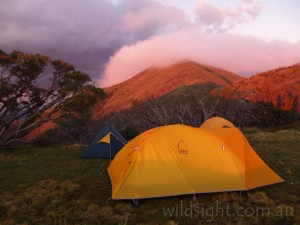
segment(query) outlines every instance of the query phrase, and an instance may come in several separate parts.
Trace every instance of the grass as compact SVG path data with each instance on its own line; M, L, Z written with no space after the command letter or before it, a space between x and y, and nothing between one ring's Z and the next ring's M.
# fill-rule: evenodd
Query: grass
M44 224L58 225L81 224L91 225L96 224L167 224L171 225L182 224L300 224L300 196L300 169L299 165L300 159L300 128L273 131L255 129L251 128L244 131L248 139L254 148L267 164L281 176L286 182L280 184L272 185L241 193L237 192L189 195L143 200L138 208L129 201L115 201L110 199L111 190L110 183L106 170L109 164L109 160L103 159L80 159L79 157L83 149L78 147L58 148L5 150L0 152L0 225L7 225L21 224L25 225ZM239 211L240 215L233 216ZM230 209L228 214L225 209ZM173 215L169 214L173 209ZM262 212L258 210L269 210Z

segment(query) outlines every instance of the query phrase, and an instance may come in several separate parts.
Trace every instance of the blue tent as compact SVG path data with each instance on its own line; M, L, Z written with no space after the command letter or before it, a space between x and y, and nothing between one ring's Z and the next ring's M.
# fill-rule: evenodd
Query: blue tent
M100 131L88 146L81 156L83 158L113 158L117 153L127 142L127 140L114 128L112 124L108 124Z

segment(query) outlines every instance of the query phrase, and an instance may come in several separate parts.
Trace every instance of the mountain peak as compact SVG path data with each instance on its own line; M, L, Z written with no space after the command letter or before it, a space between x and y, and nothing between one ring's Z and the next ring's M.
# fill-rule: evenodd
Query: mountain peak
M128 80L104 89L109 95L108 99L103 103L101 112L94 111L97 118L114 111L119 111L125 109L130 108L134 102L144 102L150 99L159 97L168 93L182 86L197 84L212 83L216 84L218 86L227 86L244 78L225 70L218 68L199 64L195 62L187 60L183 60L167 67L150 67L137 74Z

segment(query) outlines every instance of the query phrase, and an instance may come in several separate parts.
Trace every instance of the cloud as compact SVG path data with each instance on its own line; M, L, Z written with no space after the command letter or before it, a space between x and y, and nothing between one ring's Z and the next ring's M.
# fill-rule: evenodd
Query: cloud
M152 66L161 67L166 66L181 60L187 59L195 61L202 64L206 64L219 67L243 75L248 75L266 70L275 68L281 65L288 65L300 62L300 42L294 44L281 41L273 41L269 42L262 40L256 38L225 33L206 33L193 26L191 26L172 33L157 36L153 36L146 40L130 45L125 45L111 57L99 82L101 86L109 86L126 80L145 69Z
M136 10L132 10L126 11L122 17L122 22L120 25L120 29L130 32L132 32L140 30L151 27L158 27L163 28L172 26L176 27L181 26L186 22L186 16L184 12L178 8L173 6L165 6L157 2L153 2L147 6L142 7Z
M1 32L0 43L1 48L6 51L19 50L29 52L37 52L49 55L54 58L61 58L72 63L79 69L87 72L95 78L101 73L107 61L111 55L125 44L132 44L139 40L145 40L150 36L160 32L171 24L175 27L179 26L184 20L184 12L175 6L171 7L152 0L122 0L115 3L105 0L101 1L97 0L86 0L88 1L76 0L71 1L65 0L55 0L51 1L43 0L38 1L32 0L5 0L1 1L0 14L0 30Z
M118 21L118 17L113 5L106 1L89 1L90 5L83 1L74 1L70 2L65 0L60 1L56 0L52 1L17 0L3 1L0 10L0 23L1 33L0 44L3 49L10 51L15 49L28 52L37 52L49 55L55 58L61 58L74 64L77 68L89 73L95 77L99 74L100 69L103 69L103 64L100 66L100 61L104 62L110 57L99 52L105 51L106 54L110 55L122 45L118 39L117 34L109 28ZM110 46L109 51L106 46ZM85 58L89 55L89 59Z
M219 7L210 3L206 0L200 0L194 12L194 17L170 1L154 0L117 0L113 1L105 0L72 0L55 0L51 1L43 0L2 0L0 10L0 47L6 51L17 50L47 54L53 58L60 58L74 64L76 68L84 71L91 75L94 80L101 78L101 84L106 86L114 84L129 78L133 75L150 66L164 66L183 59L190 59L201 63L215 65L242 74L248 74L299 61L299 43L291 44L284 42L268 42L249 37L243 37L224 33L239 24L248 22L258 17L264 8L255 0L239 0L235 7Z
M199 0L198 3L195 13L196 13L196 23L203 27L205 31L212 32L222 32L231 29L237 25L243 23L248 22L256 18L262 11L262 5L256 1L252 0L240 0L238 6L233 8L227 7L220 7L210 3L206 0Z

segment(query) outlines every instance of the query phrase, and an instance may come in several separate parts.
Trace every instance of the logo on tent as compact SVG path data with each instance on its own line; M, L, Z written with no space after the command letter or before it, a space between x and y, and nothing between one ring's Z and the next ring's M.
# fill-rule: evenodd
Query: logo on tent
M188 154L188 151L187 146L183 140L180 140L178 143L178 150L179 154Z

